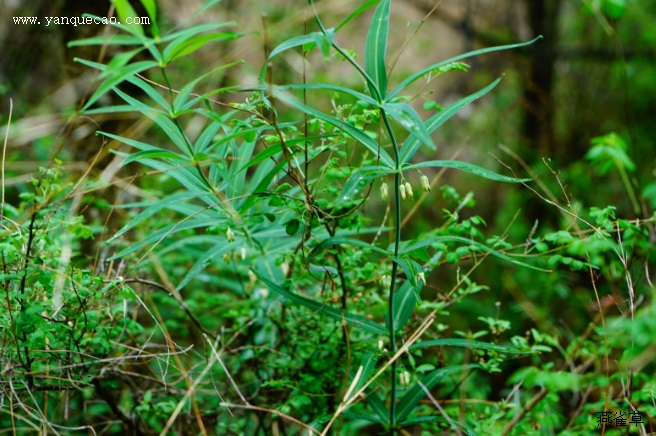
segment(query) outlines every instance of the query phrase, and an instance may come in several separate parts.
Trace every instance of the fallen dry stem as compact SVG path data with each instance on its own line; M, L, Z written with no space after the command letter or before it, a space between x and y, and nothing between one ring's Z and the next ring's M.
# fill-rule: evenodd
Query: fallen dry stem
M388 367L405 353L411 345L415 343L434 322L435 311L428 316L411 336L384 365L380 368L376 374L372 377L354 394L348 399L344 399L336 411L331 419L322 432L320 436L325 436L336 419L342 413L358 398L362 395L367 387L375 380L385 372Z

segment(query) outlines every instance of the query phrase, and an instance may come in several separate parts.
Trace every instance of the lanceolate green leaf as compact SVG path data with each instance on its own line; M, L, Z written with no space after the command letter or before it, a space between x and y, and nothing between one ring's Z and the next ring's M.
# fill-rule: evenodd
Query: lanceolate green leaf
M150 234L143 239L131 245L108 259L109 261L123 257L147 247L158 243L162 240L175 234L181 231L199 228L204 228L215 225L221 222L225 221L225 219L214 216L209 218L200 216L197 218L191 219L166 226Z
M395 311L394 316L394 327L396 331L402 330L405 324L411 317L417 302L417 294L421 288L421 283L418 287L418 289L414 289L409 280L407 281L396 291L394 298L394 307ZM389 315L386 315L386 325L389 329Z
M193 157L193 150L191 146L184 135L176 125L164 114L160 111L155 110L116 88L113 90L124 100L129 104L155 122L164 132L173 143L190 158Z
M504 176L476 165L461 161L453 160L436 160L434 161L427 161L412 165L408 165L403 168L404 171L420 168L428 167L451 168L467 172L481 177L500 182L516 183L527 182L531 179L519 179L514 177Z
M225 241L221 241L202 255L194 264L180 284L176 288L178 291L182 289L191 281L196 278L197 275L204 270L212 259L216 257L230 252L238 247L237 243L244 243L238 241L229 243Z
M344 121L325 114L302 103L287 93L274 88L273 92L276 98L290 106L307 114L320 119L342 130L347 134L362 144L376 156L380 155L381 162L391 168L394 168L394 161L386 151L380 147L377 142L360 129Z
M399 255L411 252L416 249L429 246L434 243L455 242L459 242L466 245L472 245L481 250L501 259L517 265L544 272L552 272L524 262L519 261L514 258L497 251L480 242L457 236L434 236L406 246L400 250Z
M122 25L132 33L140 35L145 35L143 29L140 23L130 23L129 25L127 20L138 16L128 0L111 0L115 7L118 17Z
M359 193L368 186L371 182L377 178L394 172L394 170L386 167L378 166L373 166L369 167L363 167L357 170L350 176L336 200L336 204L340 204L344 202L353 200L356 196Z
M379 103L368 95L362 93L346 87L324 83L307 83L303 84L279 85L276 87L279 89L300 90L304 89L308 90L311 89L335 91L340 93L347 94L374 106L379 106Z
M498 345L480 341L458 338L446 338L440 339L418 342L417 342L409 347L410 350L425 348L449 346L454 347L460 347L496 351L509 354L533 354L533 351L522 351L516 348Z
M324 34L317 32L305 35L294 37L285 41L274 48L269 55L269 60L276 56L285 51L299 46L304 46L310 44L321 45L321 40L325 38Z
M352 20L374 5L381 0L370 0L365 3L357 8L346 18L334 29L337 31Z
M310 254L311 258L317 255L321 251L328 247L340 245L350 245L370 249L384 255L389 256L391 253L385 250L363 241L353 238L342 236L337 236L325 240L320 243L316 246L314 248Z
M542 38L542 36L538 36L532 40L524 43L513 44L488 48L469 52L434 64L410 76L400 84L388 95L386 100L389 101L397 95L410 84L434 70L442 66L452 62L487 53L522 47L529 45Z
M219 32L194 36L182 42L176 40L166 47L163 53L165 63L168 63L176 59L187 55L205 46L208 42L220 40L231 40L240 37L241 35L235 32Z
M81 46L96 45L141 45L142 41L134 36L130 35L115 34L117 35L95 37L72 41L67 43L67 47Z
M355 386L352 391L354 393L356 392L366 383L376 367L376 364L379 358L379 354L369 351L367 351L363 357L360 365L363 369L361 373L360 378Z
M386 50L389 26L390 6L390 0L382 0L378 7L376 8L368 34L365 47L365 70L372 80L375 86L375 90L370 84L370 91L374 99L381 101L385 98L387 83L386 60Z
M167 150L150 150L146 151L142 151L132 154L125 159L121 164L122 167L132 162L148 158L153 159L157 158L164 159L175 160L181 163L191 163L186 157Z
M140 61L126 66L116 71L98 87L82 109L82 111L86 110L92 105L103 95L115 86L128 78L151 68L156 67L159 63L152 61ZM79 61L88 65L89 63L81 60Z
M256 271L254 271L257 277L272 291L284 297L292 303L303 306L317 313L328 317L339 322L346 320L347 324L354 328L359 328L373 334L384 335L388 332L385 327L362 316L339 310L324 303L307 298L294 293L284 288L268 279Z
M492 90L501 81L500 77L491 84L477 92L470 95L452 104L430 118L424 123L425 129L429 134L433 132L463 108ZM414 156L419 147L421 141L419 135L411 135L404 143L400 155L400 159L402 163L409 162Z
M211 194L206 193L198 193L182 192L182 193L171 195L152 204L134 218L113 236L109 241L110 242L119 237L137 225L164 209L169 208L173 204Z
M378 394L378 393L374 391L369 388L365 390L365 396L367 403L381 419L384 423L389 424L390 414L385 404Z
M426 128L424 122L411 106L406 103L387 103L381 107L407 131L430 148L436 151L436 148L430 136L430 132Z
M401 399L396 411L396 422L403 422L415 408L415 407L426 395L422 387L417 384L417 385L410 389ZM457 374L469 369L477 368L480 365L472 364L464 365L452 366L436 370L421 378L422 384L429 390L436 386L443 378L452 374Z
M215 22L213 23L201 24L190 28L181 30L162 37L162 42L175 41L177 45L182 43L192 37L200 34L204 32L217 29L221 27L228 26L233 26L237 23L231 22Z

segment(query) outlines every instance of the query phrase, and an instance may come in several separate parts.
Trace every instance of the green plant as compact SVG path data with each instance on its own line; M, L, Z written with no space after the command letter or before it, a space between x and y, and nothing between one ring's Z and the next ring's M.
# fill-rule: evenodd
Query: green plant
M465 121L450 118L501 83L488 77L483 89L450 105L435 100L425 88L435 78L448 80L470 69L464 62L472 56L525 46L531 42L479 50L403 74L393 72L398 59L387 55L394 22L390 0L364 2L334 28L323 25L335 18L309 1L306 20L280 32L275 7L264 20L265 65L253 76L247 63L214 56L251 36L233 31L234 23L220 22L171 28L152 0L140 1L153 23L149 26L116 24L100 37L74 42L70 46L96 45L113 57L108 63L78 61L99 71L96 90L80 105L82 118L139 120L126 131L105 123L97 138L114 151L112 164L99 175L92 163L76 183L58 165L41 171L30 184L19 184L23 202L16 208L2 202L3 304L0 314L3 341L0 427L20 432L22 423L41 432L86 431L141 434L197 433L204 434L592 434L611 425L594 415L622 411L653 416L653 306L649 268L653 261L653 218L648 217L649 184L642 192L629 141L615 134L595 138L586 159L557 174L546 160L546 180L518 158L533 180L505 176L464 161L436 160L435 138L446 138ZM570 191L589 190L590 180L612 181L618 175L637 219L626 219L622 199L576 197ZM564 214L559 223L541 223L516 199L520 182ZM491 109L479 104L468 120L478 152L493 135L486 117L510 106L507 99ZM486 208L488 183L476 183L472 175L511 184L493 215ZM372 13L361 61L347 38ZM113 1L120 22L136 12L127 0ZM99 191L119 162L123 164L109 191ZM83 239L93 235L97 241L111 231L111 238L100 248ZM512 78L499 88L513 96ZM209 1L200 11L207 16L217 1ZM443 175L450 169L458 169L461 179Z
M86 61L81 62L101 70L104 81L85 106L86 114L137 110L160 127L177 151L105 132L101 134L136 148L139 152L125 156L124 164L137 161L177 180L185 189L150 204L113 237L113 241L166 208L185 215L183 220L158 230L112 257L127 257L148 246L162 246L178 233L181 237L158 252L159 259L180 249L209 245L177 287L176 293L207 279L244 297L257 295L257 281L289 303L302 306L341 325L341 339L332 344L339 369L328 410L338 407L324 431L365 391L374 415L356 415L394 430L416 422L410 417L427 390L445 377L478 365L449 366L431 371L413 386L407 371L398 372L398 361L410 347L424 348L432 342L416 342L431 324L436 311L430 314L402 348L397 346L418 301L427 277L445 252L448 262L487 253L517 265L537 268L473 239L472 223L481 224L475 218L458 223L458 229L466 229L462 236L450 226L418 240L402 239L402 200L414 197L409 174L419 171L423 190L430 190L428 179L420 171L435 168L454 168L500 182L522 182L465 162L442 159L411 163L422 145L436 151L430 134L467 105L491 91L502 79L422 120L402 92L411 84L425 77L469 68L460 61L475 55L521 47L529 43L478 50L423 68L389 91L386 53L391 1L383 0L376 8L367 37L363 67L334 40L337 31L374 3L370 2L356 11L334 29L326 29L315 11L318 31L284 41L269 53L267 65L285 51L301 47L304 58L317 46L327 59L335 54L350 64L366 84L368 95L334 83L306 83L274 85L272 67L263 68L259 85L244 102L214 107L210 96L230 90L221 88L202 95L193 94L194 88L218 68L175 90L166 73L171 62L213 40L239 36L229 32L204 34L224 24L204 25L160 37L156 27L150 39L140 28L119 26L127 35L87 40L83 44L131 44L140 48L117 57L107 66ZM388 247L363 241L362 236L383 230L365 225L369 217L359 212L370 196L374 183L392 176L393 237ZM126 102L128 106L88 109L111 88ZM166 96L136 74L157 66L165 83ZM333 115L308 105L309 100L318 101L322 92L332 92L337 105ZM116 87L123 80L135 85L153 99L154 107L132 97ZM202 133L193 142L184 128L185 119L206 119ZM388 271L379 278L388 293L387 300L372 294L373 272L381 267ZM147 49L155 60L128 63L132 55ZM387 336L389 351L375 352L369 348L382 336ZM389 397L389 411L384 413L383 399L371 388L375 385ZM200 278L210 264L221 279ZM280 103L303 116L300 129L295 116L281 109ZM405 393L397 405L397 380L400 376ZM390 366L387 387L376 378ZM186 230L205 228L206 235L183 235ZM511 353L515 349L482 344L484 348ZM348 369L358 354L362 356L358 371ZM376 362L385 356L385 362L374 377ZM283 386L291 382L268 382L264 386ZM320 425L330 416L318 417L312 425ZM353 145L364 148L355 156L350 150ZM314 378L314 382L331 389L325 380ZM145 254L130 264L145 264ZM459 221L456 212L447 223ZM392 123L397 122L403 133L396 131ZM380 186L387 198L387 183Z

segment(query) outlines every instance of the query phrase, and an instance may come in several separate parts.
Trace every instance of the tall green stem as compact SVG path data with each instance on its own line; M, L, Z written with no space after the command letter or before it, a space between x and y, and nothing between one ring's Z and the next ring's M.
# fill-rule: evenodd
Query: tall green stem
M398 257L398 252L401 240L401 206L400 185L401 179L400 162L398 145L386 112L381 107L380 114L392 142L395 164L395 177L394 181L395 203L395 230L394 257ZM393 260L389 296L389 330L390 342L392 354L396 353L395 327L394 324L394 293L398 264ZM396 387L396 360L391 364L391 393L390 416L390 436L395 434Z

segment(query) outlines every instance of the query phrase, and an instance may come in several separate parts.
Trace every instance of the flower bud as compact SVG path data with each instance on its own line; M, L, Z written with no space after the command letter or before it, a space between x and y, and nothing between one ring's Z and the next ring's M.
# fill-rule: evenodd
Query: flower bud
M233 242L235 239L235 235L233 231L228 227L226 234L226 239L227 237L228 242Z
M391 287L391 276L390 276L386 274L382 276L381 281L383 289L386 289Z
M409 371L403 371L403 372L399 374L399 381L401 385L405 387L409 386L410 382L410 374L407 372Z
M423 271L416 274L416 278L417 282L421 281L425 286L426 284L425 274Z
M247 251L246 247L242 247L241 250L241 259L244 260L246 259Z
M431 190L431 188L429 180L427 176L426 175L422 175L420 179L420 183L425 192L430 192Z
M400 192L401 198L405 200L406 198L406 189L405 184L401 183L399 188L400 190Z
M383 201L387 201L389 197L388 192L388 187L387 183L383 183L380 188L381 192L381 198Z
M384 341L381 339L379 339L378 342L378 349L379 351L383 351L384 349Z
M411 184L408 182L406 182L405 185L406 190L407 194L411 200L413 197L413 193Z

